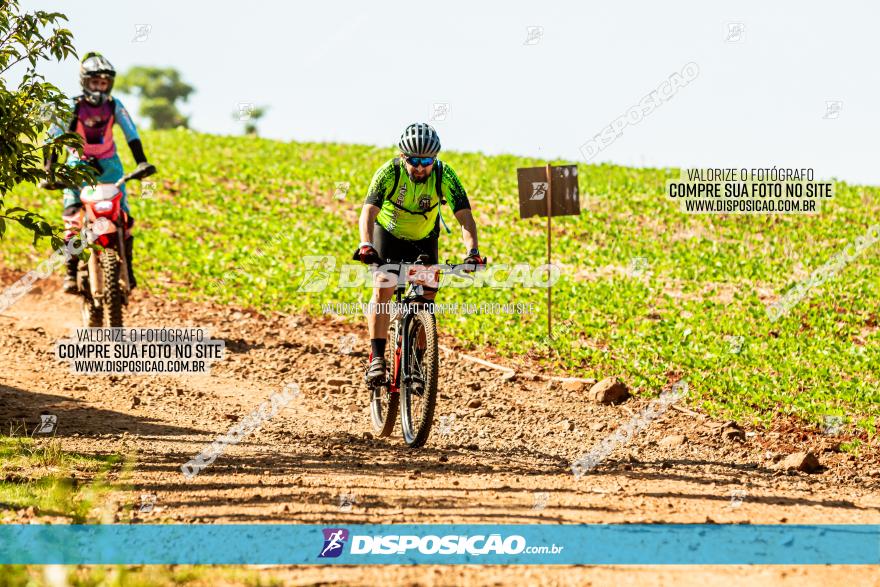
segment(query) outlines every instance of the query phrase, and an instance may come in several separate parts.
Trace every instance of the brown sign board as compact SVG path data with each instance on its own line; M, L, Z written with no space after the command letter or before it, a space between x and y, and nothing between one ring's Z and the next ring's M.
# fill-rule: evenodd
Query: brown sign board
M546 167L517 168L520 214L520 218L526 218L536 216L547 217L548 180ZM552 190L550 190L551 216L574 215L580 215L577 165L552 166Z

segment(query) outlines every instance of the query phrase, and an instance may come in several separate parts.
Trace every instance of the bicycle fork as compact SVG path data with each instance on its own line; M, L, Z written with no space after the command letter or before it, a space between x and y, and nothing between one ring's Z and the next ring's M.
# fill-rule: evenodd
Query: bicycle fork
M409 384L411 379L409 375L402 377L402 374L408 373L409 361L409 353L405 352L409 347L411 340L409 324L412 316L407 312L405 315L396 319L395 336L396 340L394 362L390 387L391 393L399 393L403 385Z

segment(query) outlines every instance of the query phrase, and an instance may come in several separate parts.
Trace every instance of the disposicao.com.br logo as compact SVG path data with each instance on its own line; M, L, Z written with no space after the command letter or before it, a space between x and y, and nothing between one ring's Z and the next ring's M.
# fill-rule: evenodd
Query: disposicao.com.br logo
M326 528L322 530L324 537L323 547L317 558L334 558L338 557L342 554L344 546L349 536L348 530L343 528Z
M379 534L381 535L350 535L350 544L349 555L404 555L413 550L424 555L466 555L475 556L492 554L505 555L532 554L560 554L564 547L555 545L528 546L524 537L519 535L510 535L503 538L501 534L477 535L427 535L423 536L411 535ZM324 528L323 532L324 536L324 545L318 558L338 557L343 551L345 543L349 541L348 530L340 528Z

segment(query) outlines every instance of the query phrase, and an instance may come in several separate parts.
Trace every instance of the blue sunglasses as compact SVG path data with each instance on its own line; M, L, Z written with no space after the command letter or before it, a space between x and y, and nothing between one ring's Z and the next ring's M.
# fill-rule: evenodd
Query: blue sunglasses
M407 157L406 159L409 164L415 167L422 166L427 167L434 163L435 159L434 157Z

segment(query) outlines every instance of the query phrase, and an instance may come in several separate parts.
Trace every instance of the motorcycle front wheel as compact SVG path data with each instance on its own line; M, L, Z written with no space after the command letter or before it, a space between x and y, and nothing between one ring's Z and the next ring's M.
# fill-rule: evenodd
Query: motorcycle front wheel
M102 304L106 326L111 327L123 327L123 293L121 283L121 261L116 251L108 248L101 253L101 263L104 281Z

